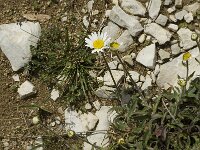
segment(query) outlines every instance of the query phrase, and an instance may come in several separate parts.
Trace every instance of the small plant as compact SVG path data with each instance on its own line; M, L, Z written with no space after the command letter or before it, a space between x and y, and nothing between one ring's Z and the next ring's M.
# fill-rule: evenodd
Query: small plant
M131 102L127 106L119 107L115 107L114 110L120 115L116 118L112 127L114 134L110 133L111 139L111 149L148 149L157 150L164 149L162 150L175 149L191 149L197 146L199 142L200 138L200 101L200 78L197 78L192 82L190 88L181 96L175 89L173 93L165 91L164 93L158 96L153 99L149 99L145 105L142 100L138 95L134 95ZM119 145L116 139L120 139L122 136L125 142ZM196 148L199 149L200 147Z
M95 79L90 76L89 72L95 65L95 55L92 55L89 50L85 47L84 42L84 34L80 35L80 40L76 43L70 39L69 34L67 28L63 31L56 26L47 29L43 32L39 42L37 48L32 48L32 60L28 67L32 75L37 75L51 88L49 89L56 88L61 92L61 96L65 103L75 106L76 104L77 108L82 105L80 103L84 103L84 99L88 102L92 94L93 89L97 85Z
M184 79L179 77L178 83L180 86L180 88L176 87L173 91L164 91L157 96L153 98L147 99L142 97L138 94L133 95L132 99L128 105L120 106L113 108L119 115L115 119L114 123L111 129L113 131L110 135L111 139L111 149L132 149L130 150L139 149L165 150L174 149L199 149L200 131L200 78L196 78L191 84L189 88L187 88L188 82L193 76L195 73L189 74L189 60L192 56L190 52L186 52L183 56L183 64L186 68L186 78ZM123 139L123 143L119 143L119 139Z

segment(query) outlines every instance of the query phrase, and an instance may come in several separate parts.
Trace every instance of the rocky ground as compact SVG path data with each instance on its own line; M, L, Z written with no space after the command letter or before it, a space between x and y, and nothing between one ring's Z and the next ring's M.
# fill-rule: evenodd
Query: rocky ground
M83 146L66 148L68 146L60 147L47 147L47 149L83 149L87 150L92 149L91 143L101 147L107 146L109 142L107 131L117 113L108 111L116 103L111 101L117 99L116 95L112 92L117 90L107 69L102 76L98 71L90 75L93 76L104 84L95 91L96 97L91 103L86 103L84 108L88 113L78 112L67 107L59 102L59 91L55 89L51 90L36 77L29 75L25 66L31 59L30 44L35 47L41 35L41 30L56 23L60 25L60 29L67 25L71 31L73 31L75 40L82 28L91 32L100 30L107 33L111 37L111 41L116 41L123 44L118 49L123 61L129 66L128 70L134 81L143 92L148 93L151 89L152 95L161 89L169 89L178 86L178 77L185 79L187 72L182 63L182 58L184 53L189 51L192 56L189 62L189 74L194 73L192 80L200 75L200 66L198 60L200 60L199 47L199 42L195 35L200 35L200 2L191 0L138 0L88 1L78 0L67 3L64 1L35 1L31 2L23 0L14 2L9 0L1 3L0 8L3 12L0 16L0 44L1 50L0 69L0 132L0 149L32 149L34 145L43 143L41 136L50 134L55 131L57 135L66 134L66 130L72 130L79 134L84 134L90 132L97 133L88 136ZM109 53L109 66L117 84L123 86L130 87L130 77L126 76L122 65L117 57ZM33 124L32 118L37 115L38 110L46 110L49 114L41 126ZM121 93L122 96L121 105L129 102L131 98L131 93ZM36 149L44 149L40 147Z

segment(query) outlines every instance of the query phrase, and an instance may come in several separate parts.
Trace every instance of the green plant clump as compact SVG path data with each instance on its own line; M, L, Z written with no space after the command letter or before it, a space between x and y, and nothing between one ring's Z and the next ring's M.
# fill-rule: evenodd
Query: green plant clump
M67 104L76 105L81 105L81 102L84 102L84 99L88 101L92 94L93 88L97 85L95 80L90 76L89 72L94 65L95 58L85 46L84 43L84 35L81 35L79 41L76 42L71 40L67 28L63 32L58 26L54 26L47 29L42 32L39 43L38 42L37 48L32 47L32 60L28 67L31 75L38 76L46 83L48 84L51 89L57 87L61 93L61 96Z
M114 110L120 115L116 118L112 127L112 132L110 133L111 141L110 149L131 150L172 150L177 150L184 149L191 150L191 149L195 150L200 149L200 84L200 78L196 78L191 84L188 90L181 94L180 95L181 91L177 87L173 92L168 92L166 91L161 94L153 99L141 99L138 95L134 95L131 102L129 104L122 107L115 107ZM117 139L124 139L123 145L117 141Z

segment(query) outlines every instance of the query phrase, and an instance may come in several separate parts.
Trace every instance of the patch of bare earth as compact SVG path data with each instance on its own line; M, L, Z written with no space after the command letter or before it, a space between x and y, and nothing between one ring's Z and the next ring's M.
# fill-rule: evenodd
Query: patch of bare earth
M59 111L64 110L64 108L61 103L52 101L50 98L50 92L45 84L41 82L38 78L34 77L30 78L23 70L17 73L20 75L20 82L16 83L12 78L13 73L9 62L1 50L0 53L0 149L4 149L4 144L8 142L8 149L17 150L26 149L28 144L29 146L35 138L40 135L44 136L48 135L52 135L52 132L48 130L45 126L48 126L53 118L56 116L58 116L62 118L60 127L50 128L60 134L63 132L60 128L64 125L63 114ZM35 1L25 0L5 0L0 0L0 24L21 22L22 21L26 21L22 14L43 14L50 15L51 19L40 23L42 29L56 24L63 28L67 26L72 33L76 34L84 28L82 24L83 13L81 13L82 8L87 4L88 0L75 0L63 1L61 2L57 0L39 0ZM18 96L17 91L17 87L26 80L29 80L36 86L37 92L36 96L25 100L21 100ZM46 118L42 125L32 125L32 118L37 114L37 110L27 107L22 106L29 106L33 103L51 112L53 114ZM96 18L101 19L104 14L105 8L105 1L99 1L93 6L100 11ZM61 22L61 18L65 16L69 19L65 23ZM52 146L47 149L65 149L63 148L58 148ZM96 24L98 27L103 22L98 21Z

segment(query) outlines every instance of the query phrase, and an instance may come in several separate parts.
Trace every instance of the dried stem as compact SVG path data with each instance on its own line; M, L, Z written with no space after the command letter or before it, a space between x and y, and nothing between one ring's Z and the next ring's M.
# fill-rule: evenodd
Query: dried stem
M102 53L102 55L107 67L112 79L115 86L117 90L117 95L120 101L121 101L121 98L120 91L114 78L110 68L105 57L104 53Z
M142 98L144 98L144 96L141 90L137 85L135 81L134 81L132 77L128 71L124 63L117 52L115 50L115 54L119 60L123 67L124 71L129 77L132 84L136 89Z

